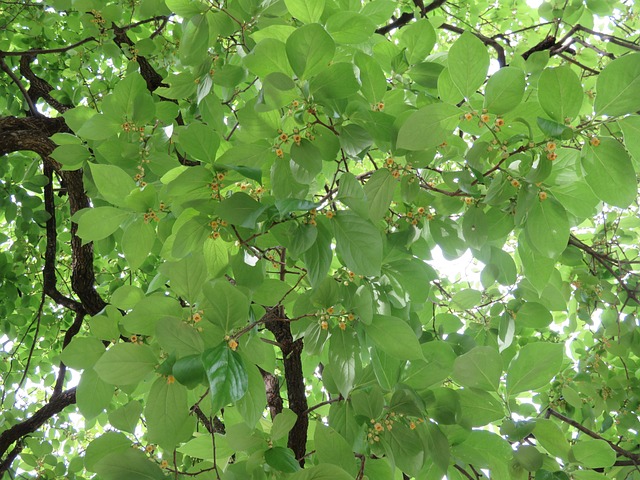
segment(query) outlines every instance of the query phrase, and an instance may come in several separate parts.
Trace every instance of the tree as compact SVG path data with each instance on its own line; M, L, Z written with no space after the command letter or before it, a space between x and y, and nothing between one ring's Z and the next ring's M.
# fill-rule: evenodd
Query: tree
M0 127L1 229L2 418L0 422L0 477L13 478L187 479L512 479L640 479L640 397L638 172L640 168L640 52L638 11L629 0L552 0L532 9L523 2L478 2L363 0L129 0L0 1L1 41ZM445 259L471 258L470 275L452 272L448 262L431 258L438 248Z

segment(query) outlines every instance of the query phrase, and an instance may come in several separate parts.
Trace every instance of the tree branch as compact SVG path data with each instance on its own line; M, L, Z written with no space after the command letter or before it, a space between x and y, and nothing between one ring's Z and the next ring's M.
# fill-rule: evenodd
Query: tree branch
M0 458L4 456L11 445L18 441L27 435L34 432L50 419L68 406L76 403L76 389L75 387L56 395L52 396L50 400L33 415L28 419L13 426L0 434ZM10 455L5 458L2 464L3 468L8 469L10 465L5 465Z
M608 443L613 450L620 455L630 459L634 462L633 465L637 465L640 464L640 454L636 454L628 451L620 447L616 444L606 439L574 420L550 408L546 410L549 414L570 425L594 439L603 440Z

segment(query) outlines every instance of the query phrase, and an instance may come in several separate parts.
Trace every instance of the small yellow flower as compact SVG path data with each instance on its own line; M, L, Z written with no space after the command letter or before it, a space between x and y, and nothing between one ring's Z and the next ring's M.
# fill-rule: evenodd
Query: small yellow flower
M275 151L277 157L282 158L284 155L284 153L282 149L281 148L277 148Z
M320 324L321 328L324 330L328 330L328 322L325 320L323 320Z
M341 330L345 331L346 327L346 323L341 321L338 325Z
M556 160L558 155L555 152L551 152L547 154L547 158L548 160L552 161Z
M410 429L413 430L416 428L416 424L412 421L411 423L410 421Z
M468 121L472 120L473 116L471 113L468 112L464 114L464 118Z
M136 343L138 340L138 336L134 334L130 336L130 340L132 343Z
M228 342L228 344L229 348L233 351L237 351L236 350L238 346L238 342L234 339L230 339Z
M596 137L592 137L590 140L590 144L594 147L596 147L600 145L600 139Z
M163 470L164 469L168 468L169 464L167 460L162 460L160 464L160 466Z
M168 375L167 378L167 384L171 384L175 383L175 377L172 375Z
M469 197L464 197L464 203L467 205L471 205L473 202L473 198Z
M514 179L511 181L511 185L516 188L518 188L520 186L520 182L518 180Z
M145 451L149 454L154 452L155 448L153 445L148 445L145 447Z
M225 178L225 174L223 172L219 172L218 174L217 172L216 178L220 181L221 181Z
M330 210L325 213L327 214L325 214L328 219L332 219L335 215L333 211Z
M379 422L376 422L374 425L374 429L378 432L380 432L384 430L384 429L383 425Z
M488 123L490 119L489 115L486 114L482 114L480 117L481 121L484 123Z
M542 191L540 192L539 193L539 197L540 201L543 201L547 199L548 197L548 196L547 192Z
M200 313L197 312L192 315L192 320L196 323L200 322L202 319L202 317Z
M495 121L495 126L500 127L501 127L505 124L504 119L500 118L497 118Z
M546 146L546 150L550 152L556 149L557 146L556 143L551 141L552 142L547 142Z

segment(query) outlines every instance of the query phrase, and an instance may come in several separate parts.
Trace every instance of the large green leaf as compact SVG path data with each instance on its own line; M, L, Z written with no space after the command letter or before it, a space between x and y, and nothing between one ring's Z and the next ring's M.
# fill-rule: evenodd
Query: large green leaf
M310 81L310 88L311 92L317 99L322 100L338 99L345 98L355 93L359 90L360 86L355 76L352 63L340 62L331 65L324 69Z
M486 47L480 39L466 30L451 47L448 56L448 68L451 79L463 96L470 98L473 93L484 83L489 68L490 58Z
M640 86L640 53L632 53L616 59L607 65L598 76L596 84L597 93L594 108L597 114L611 116L632 113L640 110L640 99L637 93Z
M333 332L330 338L329 345L329 366L332 377L339 391L343 397L347 398L353 387L356 375L356 355L358 351L358 345L352 331L345 331L339 330Z
M186 387L176 382L169 381L161 377L152 384L144 411L149 441L156 443L170 451L180 442L188 440L191 435L194 424L193 417L190 417L190 412Z
M336 242L336 250L348 268L356 274L368 276L374 276L379 274L382 262L382 240L379 230L370 222L350 212L339 212L332 221Z
M397 317L375 314L370 325L366 325L365 330L367 334L381 350L395 358L402 360L420 360L424 358L421 348L415 333L407 323L401 319Z
M210 127L199 122L191 123L179 133L179 145L186 151L187 155L196 160L211 163L215 160L216 154L220 141L218 134Z
M221 279L211 282L205 283L202 290L206 300L206 319L218 326L226 333L231 333L237 327L243 324L247 321L249 315L248 306L248 298L241 292L239 288L232 285L225 279Z
M593 468L610 467L616 462L616 453L605 440L597 439L586 439L577 442L572 448L571 451L576 460L586 467Z
M149 222L145 222L143 218L139 218L126 226L121 239L121 245L123 253L127 262L132 269L136 269L140 267L150 255L153 247L156 241L156 233L153 227Z
M113 207L103 206L101 207L89 208L81 210L74 215L73 219L78 225L77 235L86 243L103 239L115 232L127 219L131 217L132 213Z
M490 112L498 115L502 115L516 108L520 103L524 94L525 86L526 86L524 73L521 69L514 67L504 67L497 71L489 80L485 88L485 94L484 107Z
M515 395L524 391L535 390L544 386L560 371L564 357L563 353L564 345L559 343L537 342L527 343L519 352L517 356L512 360L507 370L507 390L510 395Z
M536 201L528 216L525 228L528 244L534 249L542 255L549 258L556 258L564 251L567 246L569 238L569 224L565 209L561 204L551 199L543 201Z
M582 151L581 164L585 172L585 179L599 199L614 206L625 208L631 204L637 197L637 184L635 171L630 158L622 145L613 138L606 137L599 140L599 145L585 144Z
M364 186L364 191L368 205L369 215L372 221L376 221L382 219L387 213L391 202L393 198L395 189L398 183L391 174L388 169L379 169L373 173Z
M321 16L325 6L325 0L285 0L285 4L288 10L291 15L304 23L317 23Z
M436 42L436 33L429 19L423 18L409 24L399 32L398 39L399 47L406 48L407 59L410 64L414 64L423 61L432 50Z
M130 448L123 451L110 453L96 462L94 469L102 479L109 480L119 480L125 478L132 480L161 480L165 478L164 474L157 464L149 461L148 457L140 450Z
M329 34L318 24L312 23L299 28L293 33L289 37L286 42L286 52L291 66L296 75L299 77L309 78L325 69L334 56L335 48L335 43Z
M455 360L453 374L452 376L455 381L466 387L473 388L478 388L484 390L496 391L499 385L503 369L502 360L497 350L492 347L485 347L479 346L462 355Z
M397 147L399 148L416 151L435 147L443 143L448 137L459 122L462 113L460 109L452 105L444 103L434 103L426 106L408 116L398 132Z
M150 347L146 345L139 345L132 343L118 343L107 350L93 367L103 381L110 384L117 385L126 385L138 383L154 370L157 360L155 355Z
M87 419L91 419L99 415L104 410L109 407L110 402L114 394L114 386L109 384L102 380L96 371L92 369L86 369L83 373L77 388L76 395L77 406L82 415Z
M242 359L238 353L234 351L224 342L216 347L206 350L202 355L202 359L209 384L212 403L212 411L216 412L231 402L235 402L244 396L248 388L248 375Z
M576 117L580 110L584 96L582 86L578 77L570 67L566 66L552 68L547 68L543 71L538 80L538 101L547 114L553 119L563 124L567 118L572 119Z

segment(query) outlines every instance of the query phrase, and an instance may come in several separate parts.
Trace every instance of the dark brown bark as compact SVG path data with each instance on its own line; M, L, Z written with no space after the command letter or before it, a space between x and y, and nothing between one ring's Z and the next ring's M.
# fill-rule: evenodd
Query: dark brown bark
M33 415L26 420L13 426L0 434L0 457L4 456L11 446L13 444L29 434L34 432L52 417L60 412L68 406L76 403L76 389L75 387L56 395L52 396L48 403L41 408ZM2 465L5 471L10 467L10 463L6 464L10 457L6 457ZM4 472L0 470L0 476Z
M303 375L301 356L303 345L302 338L294 341L291 331L290 326L281 307L276 307L274 312L275 316L264 324L268 330L272 332L282 351L289 408L298 416L297 420L288 437L288 447L292 449L301 466L303 466L306 447L308 424L308 405L305 393L304 374Z

